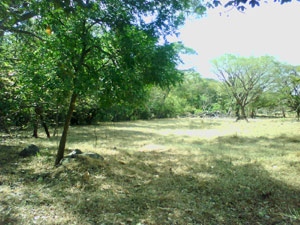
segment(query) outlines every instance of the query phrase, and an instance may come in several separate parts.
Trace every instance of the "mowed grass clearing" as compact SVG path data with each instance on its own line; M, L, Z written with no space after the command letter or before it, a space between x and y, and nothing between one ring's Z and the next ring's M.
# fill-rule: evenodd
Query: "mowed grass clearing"
M96 126L75 126L70 128L66 153L77 148L85 152L95 152L100 154L106 159L103 161L82 159L54 168L54 163L59 137L47 139L42 132L39 139L31 138L29 132L20 132L16 138L2 138L0 145L0 224L150 224L300 224L300 123L293 119L261 119L236 122L232 119L212 119L187 118L183 119L168 119L112 123L102 123ZM17 153L30 144L35 144L41 148L40 156L22 159Z

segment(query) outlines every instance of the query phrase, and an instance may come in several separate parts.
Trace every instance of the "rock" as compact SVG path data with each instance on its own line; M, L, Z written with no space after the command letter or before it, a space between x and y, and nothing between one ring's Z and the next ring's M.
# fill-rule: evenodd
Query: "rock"
M96 153L91 152L85 153L84 153L80 150L78 149L76 149L74 150L62 159L61 163L68 163L72 161L71 159L74 159L80 157L88 157L96 159L104 160L104 158L100 155Z
M40 152L39 148L35 145L31 144L33 145L30 145L22 150L19 154L19 156L24 157L24 158L27 157L31 156L36 155Z
M63 158L75 158L78 154L82 154L84 152L80 151L82 150L76 149L74 150L66 156Z

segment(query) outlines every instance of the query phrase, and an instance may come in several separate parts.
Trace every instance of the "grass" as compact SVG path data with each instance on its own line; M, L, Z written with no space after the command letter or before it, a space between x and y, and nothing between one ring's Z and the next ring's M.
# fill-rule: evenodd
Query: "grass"
M113 123L103 123L96 126L77 126L71 127L67 146L68 150L78 148L84 151L92 151L101 154L105 159L104 161L82 158L58 168L53 167L58 141L58 137L48 139L41 133L39 139L33 139L28 132L19 133L15 138L2 138L0 145L0 224L149 224L300 224L300 123L290 119L263 119L236 122L230 119L198 119L170 119ZM22 159L18 157L18 151L30 144L35 144L41 148L40 156Z

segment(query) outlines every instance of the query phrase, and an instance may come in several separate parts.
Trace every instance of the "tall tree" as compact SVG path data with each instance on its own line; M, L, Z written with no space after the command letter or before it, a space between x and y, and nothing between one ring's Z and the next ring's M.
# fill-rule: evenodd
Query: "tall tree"
M250 103L256 100L259 96L268 86L271 80L272 71L274 70L274 58L266 56L257 58L253 57L245 58L247 57L239 57L232 55L225 55L221 57L213 60L214 72L223 83L229 94L235 99L236 103L236 110L237 120L242 119L248 120L245 111L245 107Z

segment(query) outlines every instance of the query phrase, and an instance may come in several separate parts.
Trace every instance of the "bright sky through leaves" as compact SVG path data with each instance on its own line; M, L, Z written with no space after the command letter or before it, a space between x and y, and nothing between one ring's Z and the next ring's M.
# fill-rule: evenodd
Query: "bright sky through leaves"
M210 60L227 53L237 54L243 56L256 56L269 55L274 56L279 60L294 65L300 65L300 1L295 1L282 5L271 1L254 8L248 7L244 13L239 12L222 8L213 9L208 11L207 16L200 18L189 18L180 30L180 36L176 39L171 40L182 41L185 46L192 48L199 54L182 56L184 63L178 68L182 69L194 68L197 71L204 77L217 78L211 71L211 67Z

